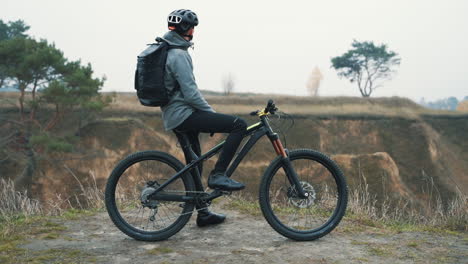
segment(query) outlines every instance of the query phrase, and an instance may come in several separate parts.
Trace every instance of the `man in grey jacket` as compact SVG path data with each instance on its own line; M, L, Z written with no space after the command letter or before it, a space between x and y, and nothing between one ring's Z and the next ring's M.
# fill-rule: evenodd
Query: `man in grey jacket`
M198 136L199 132L208 133L229 133L214 169L209 175L208 184L210 188L230 191L244 189L244 185L226 176L225 173L246 131L247 124L244 120L236 116L216 113L199 92L193 73L193 64L187 49L192 46L194 27L198 25L198 18L195 13L189 10L181 9L172 12L168 17L168 27L170 31L165 34L163 38L170 46L177 47L169 50L166 63L164 81L171 97L169 103L161 107L163 120L166 131L173 130L181 140L181 133L186 134L189 138L193 151L199 156L201 152ZM225 215L215 214L206 209L198 211L197 224L201 226L223 222ZM202 170L201 165L199 169L201 175Z

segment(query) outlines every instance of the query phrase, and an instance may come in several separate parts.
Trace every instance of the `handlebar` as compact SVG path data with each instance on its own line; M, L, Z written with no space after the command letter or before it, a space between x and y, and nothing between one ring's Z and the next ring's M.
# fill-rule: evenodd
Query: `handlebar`
M250 115L254 116L256 115L260 116L272 114L276 114L275 113L278 109L275 105L273 100L271 99L269 99L266 108L262 111L260 111L258 110L250 113Z

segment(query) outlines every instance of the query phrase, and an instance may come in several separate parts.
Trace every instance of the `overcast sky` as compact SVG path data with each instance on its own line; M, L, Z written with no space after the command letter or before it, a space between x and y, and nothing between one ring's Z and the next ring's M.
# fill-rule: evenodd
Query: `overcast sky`
M325 76L318 94L325 96L343 95L360 96L357 86L337 77L336 71L330 68L330 57L341 55L349 49L353 39L361 41L373 41L377 44L385 43L402 57L401 65L393 79L384 83L372 96L403 96L418 100L422 97L430 100L452 96L460 99L468 95L468 0L404 0L382 1L378 0L326 1L282 1L262 0L210 1L206 0L188 1L156 1L66 0L0 0L0 19L7 21L22 19L31 27L29 34L38 39L42 37L55 44L70 59L81 59L92 64L97 76L107 76L103 91L133 91L133 77L137 54L157 36L163 35L167 30L166 16L174 9L191 9L197 13L200 23L195 32L195 49L190 51L193 58L196 78L200 89L222 91L222 78L230 73L235 77L235 90L241 92L271 93L304 95L308 92L305 85L311 71L317 66Z

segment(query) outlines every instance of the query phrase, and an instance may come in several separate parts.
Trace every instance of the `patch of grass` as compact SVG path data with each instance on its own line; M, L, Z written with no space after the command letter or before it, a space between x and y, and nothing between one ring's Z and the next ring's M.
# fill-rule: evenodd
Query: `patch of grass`
M19 247L24 241L24 237L16 235L8 238L3 237L0 241L0 263L22 263L16 260L19 258L17 257L25 254L26 250Z
M411 247L415 248L418 247L418 243L415 241L410 241L412 242L408 242L406 245L407 247Z
M448 227L440 226L436 226L428 224L420 223L414 223L410 221L399 220L389 219L373 219L365 214L355 214L349 212L345 215L344 220L353 223L342 227L338 226L338 229L344 232L368 232L391 233L414 232L425 232L449 235L454 235L459 236L465 233L462 231L455 231Z
M66 227L59 223L53 222L53 217L35 216L26 217L22 215L8 217L8 220L3 220L0 224L0 263L42 263L47 262L51 259L48 254L37 253L26 250L20 247L28 239L56 239L60 236L60 232L66 230ZM33 253L33 258L29 261ZM61 263L70 263L66 261Z
M399 221L382 221L383 227L390 231L397 233L408 232L425 232L441 234L450 235L456 235L456 236L465 234L461 231L455 231L448 228L423 224L411 223Z
M368 230L369 229L365 226L356 224L344 224L342 221L333 232L344 233L362 233Z
M146 253L152 255L159 255L166 254L174 252L172 249L164 247L158 247L147 251Z
M231 251L231 254L240 254L257 255L264 255L265 253L261 251L245 249L246 248L241 248L239 249L235 249Z
M395 252L391 249L393 249L391 246L387 245L381 245L373 244L369 244L367 247L368 252L372 255L383 257L394 256L395 254Z
M365 215L359 215L355 214L347 213L344 218L340 225L338 225L337 230L338 232L351 233L366 233L383 234L394 233L390 230L380 221L372 219Z
M241 254L242 252L242 250L240 249L234 249L236 250L232 250L231 253L232 254Z
M80 240L69 236L62 236L62 240L63 239L67 241L78 241Z
M46 236L49 234L56 233L56 231L63 231L67 229L66 227L60 224L55 223L47 221L45 222L41 222L28 226L28 228L30 228L25 230L25 234L29 235L33 235L46 234Z
M70 209L66 211L59 217L67 220L77 220L83 217L92 216L96 214L97 212L97 210L93 210L89 209L90 210L74 209Z
M38 251L30 252L29 253L27 258L25 258L25 262L30 263L50 263L48 262L55 263L91 263L96 262L96 259L85 252L75 249L71 249L53 248L55 249L50 249Z
M95 214L100 209L85 210L71 209L65 211L59 216L52 216L16 214L3 215L0 219L0 263L56 263L86 263L95 262L92 258L88 258L86 254L76 250L60 249L53 249L46 251L29 251L20 247L29 239L56 239L61 237L61 233L67 229L65 226L58 221L76 220L82 217L91 216ZM68 238L70 241L74 238Z
M43 236L42 235L42 239L46 239L50 240L59 238L59 234L55 232L52 232L47 234Z
M421 259L421 257L419 257L416 253L411 251L406 251L408 252L403 253L403 255L398 258L401 259L412 259L413 261L419 259Z
M23 239L25 234L37 234L41 233L36 229L43 227L46 218L41 216L26 217L23 215L14 215L5 220L0 221L0 242L7 242L12 241L19 240ZM51 226L46 226L43 228L48 228Z
M23 253L25 250L26 249L18 248L18 245L21 243L18 241L8 241L8 242L0 244L0 252L2 252L2 254L6 254L4 253L8 254L6 255L13 254Z
M366 242L362 241L352 240L351 243L353 245L370 245L370 242Z
M352 259L359 262L368 262L370 261L366 258L362 257L357 257L355 258Z
M239 198L240 199L235 199L224 205L226 208L240 211L240 212L253 216L260 216L261 214L261 210L259 205L257 202L253 202Z
M352 245L365 246L370 255L382 257L393 256L397 255L395 251L396 249L395 245L389 244L382 244L364 241L352 240L351 243Z
M95 238L100 238L103 236L99 234L91 234L89 235L88 236L88 237Z
M365 215L347 214L345 217L350 220L354 223L356 224L365 226L370 227L378 227L382 228L383 227L381 223L378 221L370 218Z
M200 259L192 260L191 264L203 264L210 263L208 259L204 258ZM169 264L169 262L163 262L160 264Z
M22 258L20 257L25 255L26 251L25 249L19 247L23 241L22 239L17 239L19 240L1 241L0 244L0 263L8 264L13 263L21 263L23 262L19 260Z
M435 254L434 259L438 261L435 263L456 263L456 261L454 257L452 257L444 255L438 254L440 255L436 255Z

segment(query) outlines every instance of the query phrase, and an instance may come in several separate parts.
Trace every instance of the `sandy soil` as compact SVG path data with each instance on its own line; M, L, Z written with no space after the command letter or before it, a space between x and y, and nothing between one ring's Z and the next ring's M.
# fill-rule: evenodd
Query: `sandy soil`
M76 263L200 263L368 263L468 263L468 237L464 235L455 235L414 232L395 233L371 228L357 228L355 223L345 221L333 232L319 240L308 242L296 242L283 237L274 231L261 216L257 217L240 213L217 205L213 210L227 214L228 218L225 223L213 227L197 228L194 214L191 220L178 234L163 242L143 242L137 241L120 232L111 222L106 212L99 213L76 220L53 220L67 228L56 238L30 240L21 246L33 255L35 251L59 250L75 252L73 258ZM55 260L51 263L62 263ZM47 259L41 263L49 263Z

